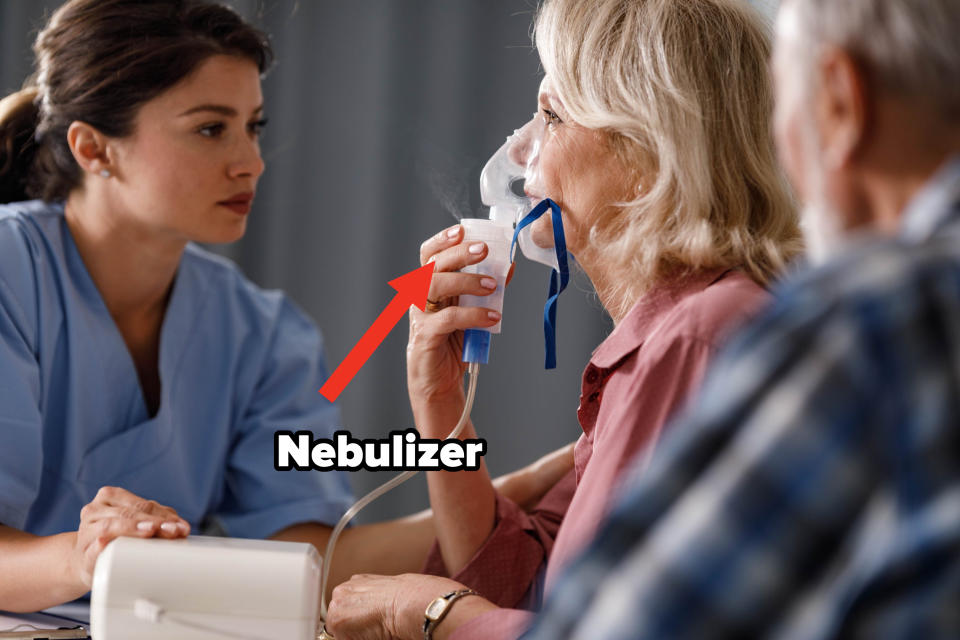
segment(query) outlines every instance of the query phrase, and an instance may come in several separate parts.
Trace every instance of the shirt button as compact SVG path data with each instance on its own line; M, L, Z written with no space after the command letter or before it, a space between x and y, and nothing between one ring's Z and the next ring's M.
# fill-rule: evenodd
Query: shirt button
M599 376L596 369L592 368L586 373L586 380L589 384L593 384L598 380Z

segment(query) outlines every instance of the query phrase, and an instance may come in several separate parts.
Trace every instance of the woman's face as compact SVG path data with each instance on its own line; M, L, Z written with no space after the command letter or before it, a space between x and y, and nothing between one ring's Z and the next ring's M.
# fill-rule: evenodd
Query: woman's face
M551 80L548 75L541 83L538 99L538 110L533 119L518 132L516 140L510 151L512 160L526 168L524 190L535 202L549 197L561 207L567 248L575 255L582 254L591 228L599 216L611 211L613 203L622 201L630 192L625 169L622 162L612 150L601 132L583 127L571 120L563 104L553 89ZM544 215L531 225L531 235L535 243L542 247L553 247L553 225L549 215Z
M111 197L119 210L149 233L167 235L174 240L220 243L234 241L243 235L258 180L264 169L259 146L259 133L262 126L262 97L258 67L251 61L234 56L216 55L203 62L190 75L168 90L143 105L136 116L133 135L110 141L115 151L114 176L111 180Z

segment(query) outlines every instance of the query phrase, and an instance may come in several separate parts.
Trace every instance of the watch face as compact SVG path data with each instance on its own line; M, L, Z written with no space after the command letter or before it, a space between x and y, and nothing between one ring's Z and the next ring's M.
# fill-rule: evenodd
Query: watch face
M432 620L436 620L444 611L448 603L446 599L442 597L438 597L430 603L425 612L426 617Z

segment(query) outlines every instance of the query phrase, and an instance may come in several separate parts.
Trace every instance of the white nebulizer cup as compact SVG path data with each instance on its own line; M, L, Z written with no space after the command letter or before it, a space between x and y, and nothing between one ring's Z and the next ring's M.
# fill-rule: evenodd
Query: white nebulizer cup
M510 248L513 230L512 225L503 225L491 219L462 219L461 224L464 230L464 243L469 244L482 241L487 245L488 255L479 263L463 268L461 272L485 275L494 278L497 284L496 290L487 296L461 295L459 299L459 305L467 307L485 307L502 312L506 280L511 264ZM487 364L489 355L490 335L501 331L501 321L495 325L484 329L465 329L463 353L463 361Z
M498 284L496 290L487 296L461 295L459 301L460 306L475 307L485 307L502 312L506 279L511 265L510 247L512 239L513 227L509 224L504 225L493 220L476 218L477 219L462 219L461 224L464 230L464 243L468 245L477 242L484 242L488 250L487 257L481 262L464 268L461 272L484 275L494 278ZM501 322L485 330L493 335L501 332Z

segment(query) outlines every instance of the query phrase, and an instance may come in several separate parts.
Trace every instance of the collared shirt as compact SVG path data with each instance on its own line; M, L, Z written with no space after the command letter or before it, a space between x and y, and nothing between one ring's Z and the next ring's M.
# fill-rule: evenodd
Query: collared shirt
M639 301L593 354L583 374L578 418L584 431L575 448L575 471L544 498L538 510L530 516L508 500L498 497L496 527L472 560L453 578L475 589L501 606L529 608L538 606L543 589L539 581L546 561L545 587L548 592L558 570L592 538L609 505L623 471L637 455L649 452L670 415L680 408L699 383L707 363L730 331L769 299L767 293L740 271L713 270L696 273L656 288ZM486 614L456 630L454 638L493 637L504 639L518 636L529 622L531 613L515 609L503 609ZM443 574L443 562L435 549L426 571Z
M776 302L714 362L696 404L671 428L649 468L633 470L627 488L591 545L565 572L527 638L656 639L768 637L810 639L839 638L960 638L960 197L944 198L960 189L960 164L953 162L915 200L903 222L904 237L866 242L828 265L800 276L776 292Z
M64 219L62 205L31 202L0 207L0 523L42 536L78 529L81 508L105 485L115 485L173 508L196 529L208 518L233 537L266 537L291 524L308 521L334 524L352 500L344 473L304 473L274 470L273 435L277 429L310 429L327 438L339 423L336 408L316 392L326 376L320 337L313 324L279 292L264 292L247 281L231 263L191 245L183 253L162 328L159 358L161 398L157 415L149 416L130 353L83 262Z

